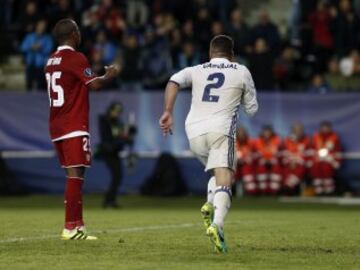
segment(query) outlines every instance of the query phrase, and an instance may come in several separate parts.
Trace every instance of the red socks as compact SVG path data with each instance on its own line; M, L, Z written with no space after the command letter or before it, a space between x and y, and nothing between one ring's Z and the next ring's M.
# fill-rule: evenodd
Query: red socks
M65 190L65 202L64 200L65 208L65 228L70 230L74 229L79 226L83 226L84 224L82 214L82 187L84 179L77 177L67 177L66 185Z

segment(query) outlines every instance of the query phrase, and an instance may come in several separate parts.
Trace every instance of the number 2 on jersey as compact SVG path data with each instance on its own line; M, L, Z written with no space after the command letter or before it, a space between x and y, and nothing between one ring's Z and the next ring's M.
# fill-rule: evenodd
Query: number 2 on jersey
M205 88L204 89L204 93L202 99L203 102L218 102L219 98L219 96L217 95L211 95L210 93L211 89L218 89L223 86L225 79L225 77L223 73L212 73L214 74L210 74L207 79L208 81L212 81L216 80L216 82L211 83L207 84Z
M64 103L64 92L63 88L59 85L57 83L57 79L61 78L61 72L54 72L51 74L52 73L47 73L45 74L47 82L48 93L49 95L50 107L61 107ZM57 98L56 99L52 99L51 97L51 93L54 92L57 94Z

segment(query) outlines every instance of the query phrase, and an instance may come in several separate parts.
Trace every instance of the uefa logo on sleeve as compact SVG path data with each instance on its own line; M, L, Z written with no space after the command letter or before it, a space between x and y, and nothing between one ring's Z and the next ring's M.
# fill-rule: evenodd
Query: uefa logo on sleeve
M87 77L91 77L93 74L92 70L90 69L92 68L86 68L84 71L84 75Z

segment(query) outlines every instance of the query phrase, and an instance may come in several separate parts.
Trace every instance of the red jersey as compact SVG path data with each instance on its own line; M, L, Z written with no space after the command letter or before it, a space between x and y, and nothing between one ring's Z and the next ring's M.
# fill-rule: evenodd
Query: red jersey
M50 136L53 141L89 134L89 92L88 85L95 77L85 56L81 53L76 51L69 46L60 46L57 51L50 56L45 67L45 74L47 82L50 104L50 115L49 119L50 125Z

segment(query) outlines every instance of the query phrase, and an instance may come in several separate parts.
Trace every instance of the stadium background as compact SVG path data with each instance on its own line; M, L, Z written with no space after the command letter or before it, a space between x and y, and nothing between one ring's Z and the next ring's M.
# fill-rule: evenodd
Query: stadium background
M194 193L204 193L207 176L203 174L201 166L189 153L183 126L191 94L186 89L181 95L175 111L176 123L174 136L164 139L156 126L162 107L162 89L170 74L188 65L193 65L206 60L209 40L214 35L224 33L232 35L235 39L237 60L249 66L259 91L260 112L252 121L243 116L238 120L248 128L252 136L256 136L262 125L271 123L279 135L286 136L292 123L297 120L304 123L308 134L312 134L322 120L331 120L342 141L345 153L345 160L338 177L350 191L360 192L360 167L359 118L360 60L359 51L360 37L359 14L360 2L355 0L325 1L215 1L160 1L131 0L127 1L67 1L15 1L5 1L1 11L1 23L0 110L0 151L19 181L33 191L59 193L63 191L63 174L53 154L47 130L47 119L48 101L41 73L46 56L56 47L50 35L50 30L57 20L64 17L72 17L80 23L83 34L82 50L89 58L95 71L101 73L104 65L116 61L121 64L122 69L118 80L105 91L91 94L91 111L92 145L98 144L97 118L113 100L125 104L125 118L134 114L139 131L135 143L135 150L141 157L135 168L126 172L122 192L136 193L144 180L151 173L158 154L167 150L177 156L190 191ZM96 160L93 167L89 172L86 187L87 192L102 192L107 184L107 173L102 162ZM40 34L47 50L40 57L29 54L26 40L38 28L40 33L45 24L46 31Z

